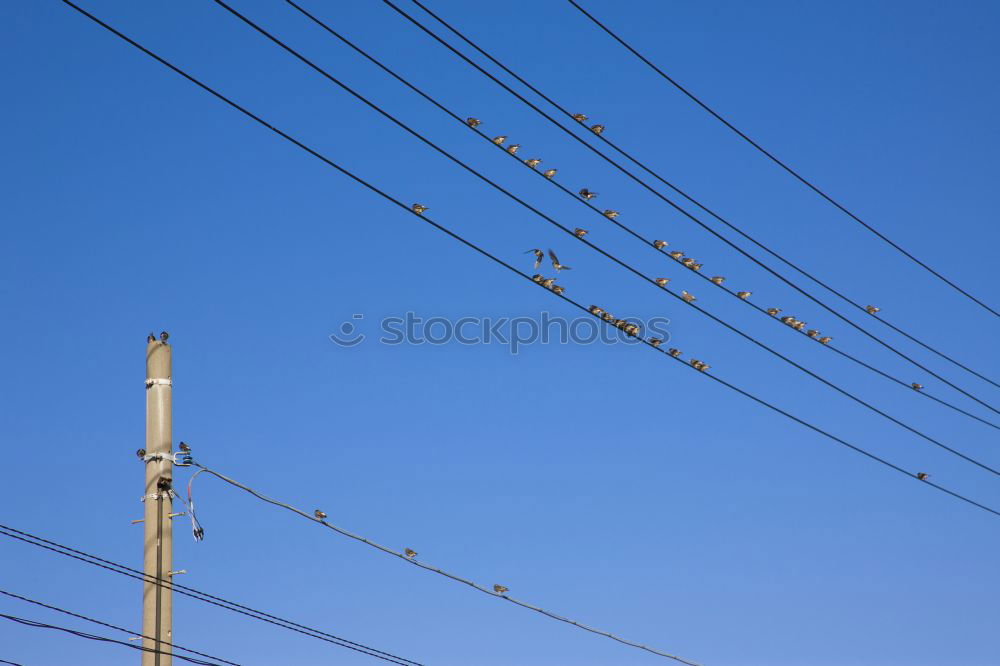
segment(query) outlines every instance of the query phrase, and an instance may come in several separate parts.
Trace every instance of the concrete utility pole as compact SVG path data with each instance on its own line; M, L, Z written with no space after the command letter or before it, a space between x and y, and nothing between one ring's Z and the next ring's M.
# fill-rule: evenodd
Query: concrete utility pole
M147 577L143 584L143 607L142 630L144 647L168 654L142 651L141 666L171 666L170 646L162 642L172 643L172 589L149 581L154 578L161 583L171 582L172 554L172 453L172 351L164 332L158 341L150 334L146 349L146 411L144 519L144 572Z

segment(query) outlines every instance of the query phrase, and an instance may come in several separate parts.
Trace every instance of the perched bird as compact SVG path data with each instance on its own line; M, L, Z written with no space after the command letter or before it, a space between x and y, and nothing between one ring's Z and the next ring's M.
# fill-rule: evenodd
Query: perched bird
M667 254L671 257L676 260L680 260L684 255L684 253L680 251L673 251Z
M880 311L880 308L872 305L868 305L864 308L869 314L874 315Z
M507 592L509 588L505 586L498 584L494 584L493 589L496 594L502 595Z
M911 386L914 390L918 390L918 391L924 388L925 387L921 384L915 382L911 384Z
M802 331L805 327L806 326L805 322L800 321L796 321L792 326L795 330L800 331Z
M662 240L654 240L652 244L656 249L662 249L663 247L667 246L667 242Z
M327 517L327 514L319 509L314 510L314 517L318 520L322 521L323 520Z
M546 288L552 288L554 283L558 278L546 278L541 281L541 285Z
M815 338L819 335L819 331L818 331L814 329L809 329L806 333L809 337L814 338Z
M165 343L168 339L169 337L169 333L163 330L160 334L160 340Z
M832 336L826 336L818 338L818 341L823 344L827 344L832 340Z
M703 372L707 370L710 366L703 362L699 360L695 359L690 359L689 363L693 367L698 370Z
M695 263L689 266L690 270L698 271L702 268L702 264L700 263Z
M520 146L519 144L512 144L507 147L507 152L513 155L517 152Z
M692 266L695 262L696 261L692 258L689 257L684 259L680 262L685 266L688 267Z
M916 474L916 477L920 480L926 480L929 476L929 474L921 472L920 472Z
M572 114L572 118L577 121L581 123L585 122L588 118L585 114L576 113L578 114Z
M556 174L557 173L557 169L553 168L545 171L543 173L544 176L549 179L553 178Z
M501 145L503 144L507 137L504 135L493 137L492 142L497 145Z
M595 134L599 135L605 130L605 126L601 124L595 124L590 127L590 130Z
M539 164L541 163L541 160L536 158L524 159L524 163L531 168L535 168Z
M565 292L565 288L559 285L555 285L552 287L552 291L557 294L561 294Z
M182 441L179 444L179 450L183 452L190 452L191 450L190 446L186 443Z
M574 232L574 235L580 238L584 237L588 232L587 230L580 228L575 228L573 234Z
M710 281L717 285L722 285L725 279L723 276L715 276L711 278L710 277Z
M589 200L596 197L598 193L593 192L586 188L584 188L579 191L579 195L586 200Z
M606 210L605 210L603 214L610 219L614 219L618 217L620 212L608 209Z
M672 357L677 358L681 355L681 351L675 348L671 348L667 351Z
M695 296L686 291L682 290L681 296L686 302L690 303L696 300Z
M544 252L540 249L535 248L527 251L524 253L533 253L536 260L534 266L535 270L539 267L544 259Z
M708 370L711 366L705 363L701 363L697 369L702 372L704 372Z
M786 324L788 325L792 325L796 321L794 317L790 316L784 316L780 318L781 322Z
M140 459L144 459L146 455L146 450L143 448L141 448L136 451L136 456Z
M779 308L769 308L766 311L768 315L775 316L782 310Z
M536 274L532 276L532 280L537 283L541 283L543 279L544 279L542 275L538 274Z
M474 128L478 127L482 123L479 119L472 117L466 118L466 123L469 127Z
M595 305L591 305L588 309L590 313L599 316L604 312L603 309Z
M604 312L602 316L602 319L606 322L610 322L613 320L613 316L608 312Z
M662 339L656 338L650 338L649 341L650 344L655 347L659 347L662 343Z
M147 343L149 343L154 342L156 338L155 337L153 333L149 333L147 337Z
M553 267L558 273L562 270L570 270L571 267L561 264L551 248L548 250L548 254L552 262Z
M737 297L743 300L747 300L751 295L752 292L746 291L741 291L736 293Z
M407 558L412 559L416 557L418 553L410 548L405 548L404 550L404 554Z
M632 337L636 337L639 332L639 328L634 324L630 324L623 329L626 334Z
M670 282L669 278L668 278L658 277L660 278L655 278L655 283L659 286L664 287Z
M426 206L422 205L418 203L414 203L411 207L412 211L418 214L422 214L424 212L430 209Z

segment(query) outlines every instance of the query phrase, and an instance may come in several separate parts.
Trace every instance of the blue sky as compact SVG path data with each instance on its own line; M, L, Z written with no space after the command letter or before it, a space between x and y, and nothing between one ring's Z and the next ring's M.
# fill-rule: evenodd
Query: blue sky
M132 453L144 440L144 335L166 328L174 345L174 432L206 464L304 508L323 507L334 523L486 584L502 581L518 598L708 665L993 664L999 530L997 519L889 471L645 350L625 345L529 345L513 356L503 344L382 345L377 321L411 312L423 318L576 316L575 312L268 133L53 0L3 5L4 144L0 279L3 415L0 431L8 457L0 472L3 523L139 567L142 472ZM587 6L688 87L905 247L995 306L995 175L998 164L995 3L589 2ZM671 344L712 364L712 372L893 461L993 506L1000 505L997 480L879 418L627 274L433 153L209 2L88 2L85 8L404 201L428 204L435 219L528 271L527 247L553 247L574 270L560 278L570 296L633 316L670 318ZM993 318L902 258L757 154L613 43L566 3L512 0L500 6L437 0L431 6L557 100L607 125L607 135L743 228L918 336L993 377L1000 375ZM428 664L655 664L662 660L477 594L257 502L203 476L195 487L207 540L196 545L178 523L174 561L187 584ZM311 3L307 7L458 113L480 117L487 132L509 135L571 187L590 187L632 227L703 260L708 271L834 336L840 347L984 416L989 414L809 303L593 156L379 3ZM880 379L701 285L500 154L282 4L254 0L234 5L448 150L610 251L695 293L706 308L907 422L989 464L1000 465L995 432ZM138 629L141 593L134 582L4 539L2 588ZM178 597L175 641L242 663L361 664L371 659ZM0 657L25 665L133 663L136 654L6 623L0 626ZM991 403L998 391L874 326L886 339ZM104 631L2 599L0 612ZM329 341L346 320L370 337L351 349Z

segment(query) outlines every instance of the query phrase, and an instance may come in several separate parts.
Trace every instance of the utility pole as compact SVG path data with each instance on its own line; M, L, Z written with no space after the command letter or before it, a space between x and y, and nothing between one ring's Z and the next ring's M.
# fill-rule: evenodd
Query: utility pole
M142 634L150 638L142 638L143 647L157 652L142 651L141 666L172 666L171 647L164 643L172 643L172 590L170 586L172 562L172 399L172 350L167 341L168 336L164 331L158 341L152 334L147 338L146 357L146 410L144 520L144 568Z

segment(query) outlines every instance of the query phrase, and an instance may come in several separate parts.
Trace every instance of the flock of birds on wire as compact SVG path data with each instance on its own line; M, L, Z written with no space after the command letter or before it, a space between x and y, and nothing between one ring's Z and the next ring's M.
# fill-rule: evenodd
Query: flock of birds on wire
M822 334L816 329L807 329L805 323L792 316L781 316L779 321L826 346L833 338ZM598 306L590 306L590 312L634 338L639 334L638 325L614 318ZM700 271L703 264L690 257L686 257L684 252L673 250L665 254L692 271ZM531 278L535 283L560 295L565 292L565 287L555 284L558 278L545 276L536 273ZM531 248L524 253L534 255L534 267L537 271L545 259L545 252L538 248ZM561 264L553 250L548 248L548 256L557 274L563 270L571 270L570 266ZM585 187L577 192L581 198L588 202L597 197L598 193ZM411 205L412 212L421 215L430 208L418 202ZM477 118L469 117L465 122L468 127L476 130L483 122ZM535 169L543 161L538 158L529 158L522 161L531 169ZM681 290L680 297L689 304L698 299L686 290ZM619 210L605 209L602 214L613 221L620 215ZM690 364L702 372L711 366L692 358ZM503 134L490 139L495 145L503 147L508 137ZM598 136L606 129L602 123L589 126L589 130ZM508 144L504 150L511 155L516 155L520 148L520 144ZM749 291L731 292L739 299L747 301L753 293ZM665 240L655 240L651 243L655 249L661 250L669 245ZM558 169L551 168L541 172L546 179L553 179ZM586 114L572 114L574 120L585 125L588 120ZM712 276L709 281L721 287L726 279L722 276ZM588 234L588 230L578 227L572 233L581 239ZM653 281L664 289L671 279L659 277ZM871 315L876 315L880 310L878 306L868 305L864 309ZM771 307L764 311L776 318L782 308ZM652 338L648 341L655 347L659 347L663 340ZM670 356L679 357L681 353L675 349L669 349ZM915 382L910 387L919 391L925 387Z

